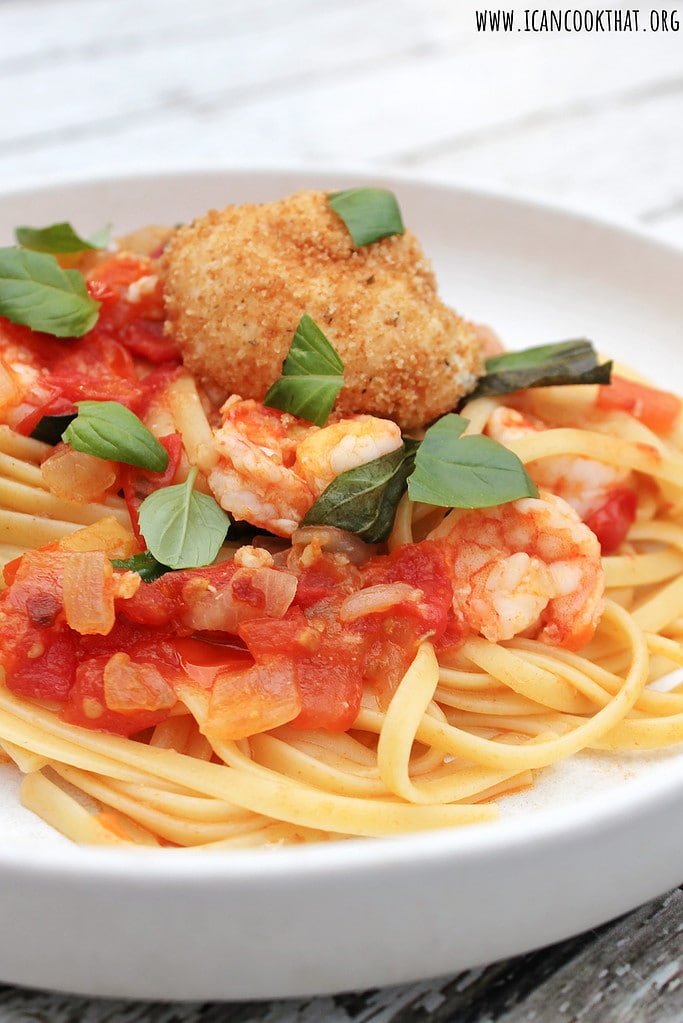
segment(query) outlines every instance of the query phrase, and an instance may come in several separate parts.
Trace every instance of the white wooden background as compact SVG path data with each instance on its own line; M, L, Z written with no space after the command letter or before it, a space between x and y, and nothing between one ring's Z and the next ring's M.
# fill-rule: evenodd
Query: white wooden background
M267 168L325 168L401 174L530 197L643 227L675 245L683 246L683 5L674 3L610 5L637 12L639 32L481 32L476 29L475 4L458 0L0 0L0 192L62 181L162 169ZM277 1023L370 1023L478 1023L567 1020L641 1021L682 1021L683 895L678 890L616 924L543 952L424 985L332 999L264 1004L166 1006L78 999L0 987L0 1021L210 1023L222 1020ZM671 31L652 31L652 18L664 9ZM524 6L514 7L518 26L523 28Z
M683 31L651 32L651 11L667 10L683 20L681 4L640 4L638 33L486 33L475 30L475 4L459 0L0 0L0 81L3 97L0 125L0 187L6 189L80 176L101 176L136 169L215 167L369 167L531 196L641 223L667 239L683 243Z

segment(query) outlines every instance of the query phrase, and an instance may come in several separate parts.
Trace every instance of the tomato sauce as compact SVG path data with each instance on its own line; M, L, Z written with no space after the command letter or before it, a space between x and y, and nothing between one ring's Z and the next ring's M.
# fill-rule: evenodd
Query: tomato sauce
M154 581L146 582L117 567L100 580L83 575L86 592L66 595L70 548L59 543L27 553L4 568L6 588L0 596L0 660L8 687L19 695L56 704L65 720L82 726L131 736L178 712L178 694L189 689L209 696L206 731L230 740L287 722L298 728L348 729L357 716L365 683L374 686L381 704L389 698L415 654L419 642L428 636L437 646L460 641L453 619L447 548L438 542L410 545L357 566L324 551L293 569L272 567L270 573L289 572L284 592L271 573L267 586L261 574L228 561L202 568L167 572ZM39 382L25 391L18 413L18 430L29 434L43 417L73 414L78 400L116 400L143 417L180 369L179 353L163 336L163 296L150 259L118 255L97 267L88 277L88 291L101 304L97 325L80 339L60 340L8 323L2 329L30 366L41 367ZM145 546L137 525L140 504L152 491L173 483L183 458L182 438L176 433L160 438L170 458L163 474L120 464L117 476L141 550ZM341 611L345 599L365 588L400 583L421 594L420 600L400 600L387 608L346 621Z
M296 727L347 730L357 717L365 681L375 686L381 699L391 694L425 636L440 645L448 635L452 599L445 547L437 543L407 546L392 555L375 555L362 570L323 553L299 575L294 599L282 617L270 617L262 590L245 582L245 572L231 562L167 573L152 582L141 582L132 596L116 598L116 621L107 635L81 634L67 625L61 595L67 552L52 547L30 552L6 568L7 589L0 595L0 656L9 689L20 695L58 703L66 719L82 726L130 735L165 719L174 709L166 691L188 681L206 690L221 689L221 713L226 720L224 738L230 734L229 709L224 705L226 688L248 700L254 709L250 728L258 732L268 718L270 694L277 690L277 700L283 701L283 685L289 688L290 723ZM406 602L350 622L340 620L340 608L346 595L379 582L421 582L423 601ZM204 630L207 593L211 604L228 596L238 611L235 632ZM124 708L120 690L127 684L132 694ZM112 687L117 693L116 707L111 706Z

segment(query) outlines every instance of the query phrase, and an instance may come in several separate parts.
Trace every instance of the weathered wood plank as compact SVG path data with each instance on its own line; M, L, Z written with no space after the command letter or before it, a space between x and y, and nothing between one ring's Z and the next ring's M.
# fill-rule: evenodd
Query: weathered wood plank
M425 8L411 0L322 6L306 0L281 6L272 0L238 1L219 11L207 0L189 6L177 0L118 4L108 0L51 4L13 0L0 6L0 34L11 42L0 59L0 80L13 97L0 124L0 182L10 185L165 166L322 164L393 167L530 194L639 217L658 211L650 221L660 226L680 198L681 138L671 127L681 121L680 47L676 33L561 37L475 33L472 9Z
M6 108L2 129L5 150L32 148L67 131L96 134L123 119L134 125L152 121L160 110L190 109L195 114L222 106L240 105L254 95L288 92L303 80L309 88L340 73L350 76L388 56L411 52L426 35L413 6L400 3L389 33L383 31L387 9L382 0L371 0L365 5L336 5L331 9L309 3L298 6L256 8L248 17L229 17L229 11L211 20L177 22L172 33L166 26L166 12L192 9L175 1L158 9L158 20L145 31L136 31L136 9L100 4L103 26L87 18L85 25L62 23L63 49L59 50L58 39L42 58L6 64L3 74L13 86L14 103ZM112 39L108 24L114 18L129 31ZM0 37L8 35L0 7ZM301 49L306 54L303 61L296 56ZM56 72L60 90L54 94Z

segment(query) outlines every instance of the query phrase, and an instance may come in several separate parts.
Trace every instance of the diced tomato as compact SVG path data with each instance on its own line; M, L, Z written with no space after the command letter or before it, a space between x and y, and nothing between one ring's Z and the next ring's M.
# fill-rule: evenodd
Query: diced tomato
M240 629L240 634L257 664L266 662L274 656L287 658L293 667L297 687L301 700L300 712L292 722L294 726L302 728L324 728L335 731L343 731L349 728L359 711L363 683L364 639L352 630L343 628L333 620L310 622L298 607L292 607L284 619L277 621L259 619L245 623Z
M74 683L77 665L77 651L71 630L43 632L40 641L44 653L39 657L16 657L14 668L6 670L6 685L14 693L36 699L51 700L60 702L66 699Z
M181 357L180 351L176 344L163 334L163 323L138 319L124 326L118 331L117 336L129 352L156 365L171 362L177 364Z
M150 261L147 257L117 253L94 268L90 274L88 283L97 282L108 285L113 289L124 288L145 276L153 272Z
M327 633L319 649L295 661L295 676L301 699L301 711L291 724L300 729L321 728L341 733L351 727L359 712L363 689L364 669L364 652L360 637L348 632Z
M107 705L105 690L105 673L113 655L105 654L84 660L77 668L75 679L62 712L63 718L67 721L87 728L100 730L128 736L137 733L166 719L169 714L169 707L165 706L159 709L146 707L144 696L136 709L132 704L130 711L111 710ZM152 665L155 671L159 674L157 667Z
M65 559L73 558L76 579L84 559L94 572L97 556L53 547L29 553L7 568L8 588L0 596L0 660L6 667L8 685L27 695L60 700L66 720L88 727L129 735L164 719L173 708L177 684L196 686L207 702L207 734L232 740L289 722L295 727L343 731L351 727L359 712L364 682L374 685L381 700L390 696L424 636L439 642L448 632L451 591L447 546L437 543L405 547L388 556L377 556L361 569L322 553L299 577L274 567L249 570L227 561L203 568L166 573L154 582L140 584L131 595L114 597L116 615L111 628L69 629L64 600ZM401 584L413 598L345 620L339 616L342 603L364 586ZM225 629L226 646L208 645L200 639L202 631ZM281 572L287 599L270 599L279 587L270 579L264 588L262 574ZM100 571L105 583L109 577L108 562Z
M430 634L433 641L438 641L446 628L452 604L452 586L448 563L448 547L437 541L424 541L418 544L403 545L387 556L382 556L371 559L363 571L364 585L373 585L381 583L404 582L423 592L419 603L406 602L400 606L400 616L412 616L418 622L423 632Z
M58 388L62 394L73 402L84 400L117 400L130 407L140 399L141 387L132 357L118 341L101 333L92 331L83 338L64 345L58 357L52 361L48 378L51 385Z
M286 724L296 717L301 707L301 696L295 674L295 667L289 657L274 655L240 670L220 671L214 680L209 700L207 720L204 725L204 730L209 738L215 737L224 740L236 740Z
M164 314L163 288L152 261L147 257L116 254L110 259L96 267L89 275L87 284L90 293L104 305L99 317L104 325L117 327L131 319L131 308L135 316L162 321ZM133 299L129 289L138 282L146 279L150 286L140 287Z
M248 651L236 637L229 644L208 639L204 640L195 637L179 637L174 640L174 645L178 654L182 670L188 677L197 682L204 688L210 689L217 675L223 671L240 671L251 666L254 662Z
M588 515L585 520L586 524L596 535L600 543L603 555L614 553L625 539L631 526L635 520L637 508L637 495L635 491L627 488L621 488L613 490L604 503Z
M92 331L82 338L58 343L51 339L47 341L37 334L29 342L32 348L37 351L45 372L41 375L38 389L27 392L24 397L25 414L15 428L22 433L29 435L43 416L58 416L75 412L75 403L82 400L115 400L134 410L140 401L143 391L131 355L115 339Z
M239 635L256 661L270 655L283 655L298 659L320 644L320 632L311 625L299 608L293 607L284 619L273 621L264 617L245 622L240 626Z
M118 616L115 628L124 620L144 627L159 628L170 625L174 622L177 609L177 595L157 585L160 580L156 582L142 584L133 597L116 602Z
M231 579L237 567L230 560L199 569L180 570L166 573L155 581L141 585L132 597L117 602L117 609L120 613L117 624L123 619L140 626L148 626L153 629L160 629L166 626L170 630L188 633L201 630L202 626L193 616L193 607L211 587L215 593Z
M102 303L95 331L113 336L130 352L155 364L170 361L180 362L180 353L176 345L163 335L164 304L162 284L151 261L146 258L117 255L94 270L88 281L88 288L91 295ZM142 282L136 293L136 282Z
M61 596L63 571L65 555L51 548L46 550L28 552L6 567L5 578L11 583L1 596L0 633L0 662L8 672L12 672L25 656L37 660L49 644L53 627L61 628L64 620Z
M681 401L675 394L612 374L611 383L599 386L597 402L598 408L605 410L619 410L628 412L657 434L669 433L676 424L680 415Z
M134 359L144 359L146 364L180 366L179 350L163 333L164 306L162 285L151 260L142 257L116 256L95 269L87 283L89 292L100 304L98 319L94 327L82 338L58 339L1 320L0 324L3 340L20 351L28 365L41 368L40 378L27 387L15 409L13 427L23 434L31 434L42 417L66 415L73 412L75 403L81 400L115 400L136 411L150 390L151 383L144 387Z
M302 569L299 574L295 603L304 610L310 610L322 602L329 603L331 596L338 601L346 592L350 593L361 585L361 574L354 566L341 564L332 554L323 553L308 566Z
M4 667L7 686L14 692L43 699L63 699L73 682L76 665L76 653L72 632L65 623L61 596L65 554L52 547L28 552L5 567L5 578L9 585L0 597L0 664Z

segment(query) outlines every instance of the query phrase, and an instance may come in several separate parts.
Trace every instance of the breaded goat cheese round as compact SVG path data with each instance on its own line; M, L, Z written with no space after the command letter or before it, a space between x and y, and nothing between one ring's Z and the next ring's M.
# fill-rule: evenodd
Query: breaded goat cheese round
M182 352L185 365L199 378L232 393L261 401L279 375L302 314L310 315L337 350L344 364L344 385L334 407L343 413L366 412L396 420L404 430L413 429L452 409L459 397L471 390L482 370L481 344L474 326L461 318L438 298L434 274L414 235L408 231L356 248L343 221L328 205L328 193L311 190L272 203L236 205L215 211L177 230L164 256L167 330Z

